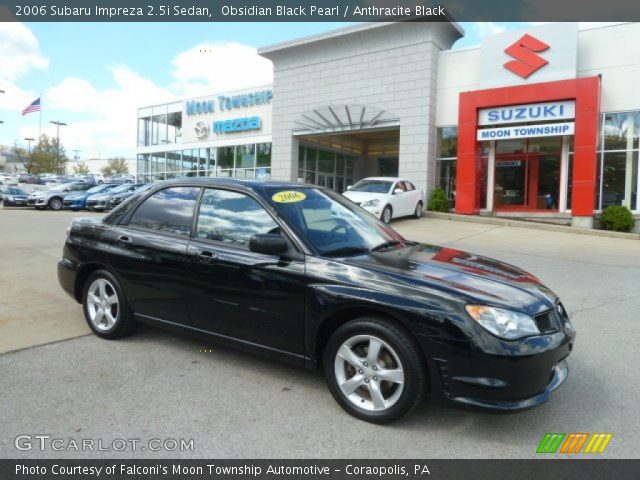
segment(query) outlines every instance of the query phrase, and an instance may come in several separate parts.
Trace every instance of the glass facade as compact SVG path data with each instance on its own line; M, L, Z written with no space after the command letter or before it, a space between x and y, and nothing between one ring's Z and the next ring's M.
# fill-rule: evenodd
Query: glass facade
M168 104L138 109L138 147L157 145L181 143L182 119L181 103Z
M306 146L300 146L298 158L298 181L302 183L314 184L330 188L341 193L345 191L349 185L354 184L354 168L355 158L344 154L314 148Z
M137 163L138 180L145 182L184 177L207 176L221 176L241 178L253 178L266 179L270 178L271 164L271 143L243 144L242 145L180 150L146 154L138 154Z
M640 206L638 202L638 192L640 185L638 173L639 165L640 111L606 113L602 114L600 146L600 184L598 208L604 209L612 205L623 205L634 211L640 211Z

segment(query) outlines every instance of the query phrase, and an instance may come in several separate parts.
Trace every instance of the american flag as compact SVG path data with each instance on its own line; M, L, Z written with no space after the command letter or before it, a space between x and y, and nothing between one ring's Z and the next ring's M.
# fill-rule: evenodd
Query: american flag
M41 110L40 98L39 98L35 100L25 108L22 112L23 116L29 113L35 112Z

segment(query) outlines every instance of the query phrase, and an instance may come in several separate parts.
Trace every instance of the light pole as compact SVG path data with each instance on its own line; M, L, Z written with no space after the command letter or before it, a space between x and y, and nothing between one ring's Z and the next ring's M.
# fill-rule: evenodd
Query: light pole
M31 156L31 142L36 140L34 138L26 137L23 139L28 142L28 150L29 164L29 168L27 169L28 173L31 173L32 163L33 165L33 160Z
M57 172L55 173L60 173L60 155L59 134L60 126L66 126L67 124L63 122L59 121L50 121L50 123L56 125L57 129L56 140L56 168Z

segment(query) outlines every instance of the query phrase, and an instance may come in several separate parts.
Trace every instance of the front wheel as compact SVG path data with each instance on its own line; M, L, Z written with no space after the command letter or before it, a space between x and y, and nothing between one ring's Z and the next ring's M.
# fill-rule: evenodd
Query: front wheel
M55 197L49 201L48 205L51 210L58 211L62 209L63 204L62 199Z
M331 337L324 352L323 365L325 374L330 391L342 408L355 417L369 422L383 424L395 421L407 414L417 406L424 397L427 389L427 376L425 371L424 362L414 341L403 329L388 321L375 317L362 317L341 326Z
M422 201L419 201L416 206L414 212L414 218L418 219L421 218L423 209L423 206Z
M83 311L88 325L95 334L106 339L114 339L126 336L134 331L136 324L118 281L111 273L105 270L97 270L90 275L85 284L83 295Z
M381 219L383 223L388 224L389 224L392 218L392 210L390 205L386 205L383 210L381 214Z

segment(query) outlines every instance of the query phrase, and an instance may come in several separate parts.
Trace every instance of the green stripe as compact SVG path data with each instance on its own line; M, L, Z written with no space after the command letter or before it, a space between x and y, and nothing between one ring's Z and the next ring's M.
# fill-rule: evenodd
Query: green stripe
M537 450L537 453L556 453L567 433L546 433L544 437Z

